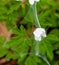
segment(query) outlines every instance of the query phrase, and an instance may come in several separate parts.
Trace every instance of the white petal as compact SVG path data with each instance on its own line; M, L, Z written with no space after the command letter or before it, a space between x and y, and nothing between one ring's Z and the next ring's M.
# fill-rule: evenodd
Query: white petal
M33 32L34 36L38 36L37 37L41 36L42 33L46 31L42 28L35 28L37 29Z
M34 37L36 41L41 41L41 37Z
M29 0L29 2L32 6L34 4L34 0Z
M41 41L42 36L43 37L46 37L46 33L44 28L35 28L37 29L33 32L35 40L37 41Z
M35 36L39 37L41 34L41 32L38 28L33 32L34 36Z
M42 34L42 37L46 37L46 33L44 31Z

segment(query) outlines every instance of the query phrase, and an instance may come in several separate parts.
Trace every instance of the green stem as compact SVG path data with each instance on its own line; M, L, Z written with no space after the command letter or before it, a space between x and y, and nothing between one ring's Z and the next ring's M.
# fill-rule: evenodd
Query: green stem
M50 64L46 57L45 56L40 54L39 49L39 43L40 42L36 41L35 48L35 55L41 58L49 65L50 65ZM32 4L33 15L34 13L34 18L36 25L36 26L40 28L41 27L39 21L37 13L36 5L36 1L33 6Z
M38 55L39 55L39 43L40 42L36 41L35 48L35 54Z
M41 58L49 65L50 65L50 64L46 57L41 54L38 54L40 55L36 55Z
M36 26L40 28L41 26L39 22L38 15L37 14L36 3L36 1L33 6L32 4L32 8L34 16L34 21L35 19Z

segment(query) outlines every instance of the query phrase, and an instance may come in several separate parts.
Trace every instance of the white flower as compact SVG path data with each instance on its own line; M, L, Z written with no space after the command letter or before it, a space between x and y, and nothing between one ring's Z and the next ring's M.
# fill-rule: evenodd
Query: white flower
M41 0L29 0L29 2L32 6L34 3L35 2L39 2Z
M42 39L42 38L46 37L46 34L45 29L41 28L36 28L34 32L33 32L35 40L37 41L41 41Z

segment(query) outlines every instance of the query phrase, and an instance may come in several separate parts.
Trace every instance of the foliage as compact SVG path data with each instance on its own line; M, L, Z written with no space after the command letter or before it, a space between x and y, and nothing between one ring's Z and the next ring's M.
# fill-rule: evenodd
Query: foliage
M7 26L8 31L9 30L12 30L12 34L10 38L10 41L6 41L6 39L4 37L0 36L0 58L4 57L4 55L9 62L12 59L17 59L18 61L18 65L47 65L42 59L34 55L34 50L33 52L34 46L34 44L36 44L32 33L34 28L35 28L35 24L33 16L33 13L31 9L30 10L30 6L28 2L29 1L27 1L23 3L19 1L13 0L1 0L0 3L0 23L5 22ZM38 43L40 43L39 48L39 52L44 55L45 55L47 59L48 59L51 64L52 65L59 65L59 59L57 62L55 58L56 57L58 57L55 55L59 55L59 0L42 0L38 3L37 4L38 16L41 26L45 28L46 29L47 37L45 38L40 42Z

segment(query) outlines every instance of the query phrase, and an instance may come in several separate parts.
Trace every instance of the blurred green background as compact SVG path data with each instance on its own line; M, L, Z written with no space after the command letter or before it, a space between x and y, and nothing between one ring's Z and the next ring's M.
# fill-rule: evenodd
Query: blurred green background
M11 30L12 30L12 34L10 38L10 41L7 42L5 37L1 36L0 37L0 58L1 58L5 57L7 61L8 61L12 60L10 59L17 60L17 65L47 65L42 59L38 57L33 54L30 54L31 52L34 53L34 47L35 45L33 44L36 44L32 33L35 28L36 28L35 25L34 19L33 17L33 13L30 7L30 5L28 1L28 0L19 1L13 0L0 0L0 33L1 31L1 24L4 23L5 23L8 30L8 31ZM49 61L51 65L59 65L59 0L39 0L41 1L37 3L37 10L39 21L42 27L46 29L47 37L45 38L40 42L38 43L40 43L39 48L40 53L46 56L46 57ZM6 32L5 30L4 32ZM2 26L3 28L3 25Z

